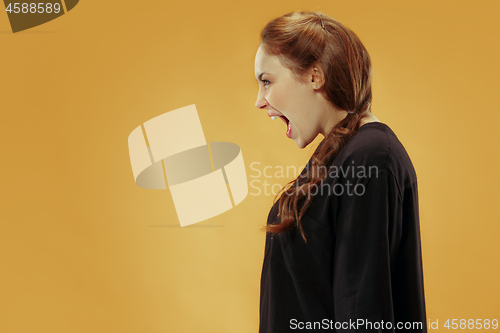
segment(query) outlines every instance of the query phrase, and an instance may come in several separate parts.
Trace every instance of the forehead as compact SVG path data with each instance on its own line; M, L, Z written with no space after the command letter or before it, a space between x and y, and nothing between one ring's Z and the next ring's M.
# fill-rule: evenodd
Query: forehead
M274 75L278 75L287 70L281 63L278 57L273 55L266 54L261 44L258 49L256 54L255 61L255 77L257 78L263 73L271 74Z

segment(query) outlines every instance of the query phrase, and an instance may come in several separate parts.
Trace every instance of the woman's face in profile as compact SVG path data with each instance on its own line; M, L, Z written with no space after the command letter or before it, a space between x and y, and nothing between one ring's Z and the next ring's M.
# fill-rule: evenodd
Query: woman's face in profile
M256 107L260 109L267 109L269 117L274 116L278 116L287 124L286 136L294 140L299 148L304 148L315 139L321 130L321 117L314 105L317 100L317 95L314 89L314 83L306 80L302 82L296 78L292 71L282 65L278 57L266 53L260 45L257 51L255 61L255 75L259 85L259 91L256 103Z

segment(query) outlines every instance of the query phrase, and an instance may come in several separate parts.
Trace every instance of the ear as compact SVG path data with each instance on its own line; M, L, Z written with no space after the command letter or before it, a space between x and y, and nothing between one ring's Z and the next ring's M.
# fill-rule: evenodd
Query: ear
M320 66L318 64L314 64L316 65L312 66L309 72L308 77L310 83L313 88L313 89L317 90L321 88L324 85L325 81L324 73Z

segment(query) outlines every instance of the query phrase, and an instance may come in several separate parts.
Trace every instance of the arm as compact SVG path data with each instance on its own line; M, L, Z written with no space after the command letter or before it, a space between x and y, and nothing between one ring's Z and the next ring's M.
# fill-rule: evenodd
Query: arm
M401 235L400 219L401 205L398 187L393 175L383 170L369 178L349 179L351 186L351 195L345 191L349 188L347 180L342 181L344 188L344 194L335 197L338 208L334 223L335 233L335 245L333 257L333 286L335 313L335 321L340 322L355 322L362 324L355 329L351 326L342 332L362 332L370 329L361 320L377 323L381 322L394 324L394 315L391 282L391 273ZM386 326L379 331L387 332L394 332ZM355 192L353 184L357 184Z

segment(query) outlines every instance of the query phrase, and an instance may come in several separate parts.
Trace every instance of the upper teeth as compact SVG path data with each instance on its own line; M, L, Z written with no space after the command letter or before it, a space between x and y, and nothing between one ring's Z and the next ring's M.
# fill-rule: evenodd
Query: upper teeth
M273 120L279 117L277 116L272 116L271 119Z

